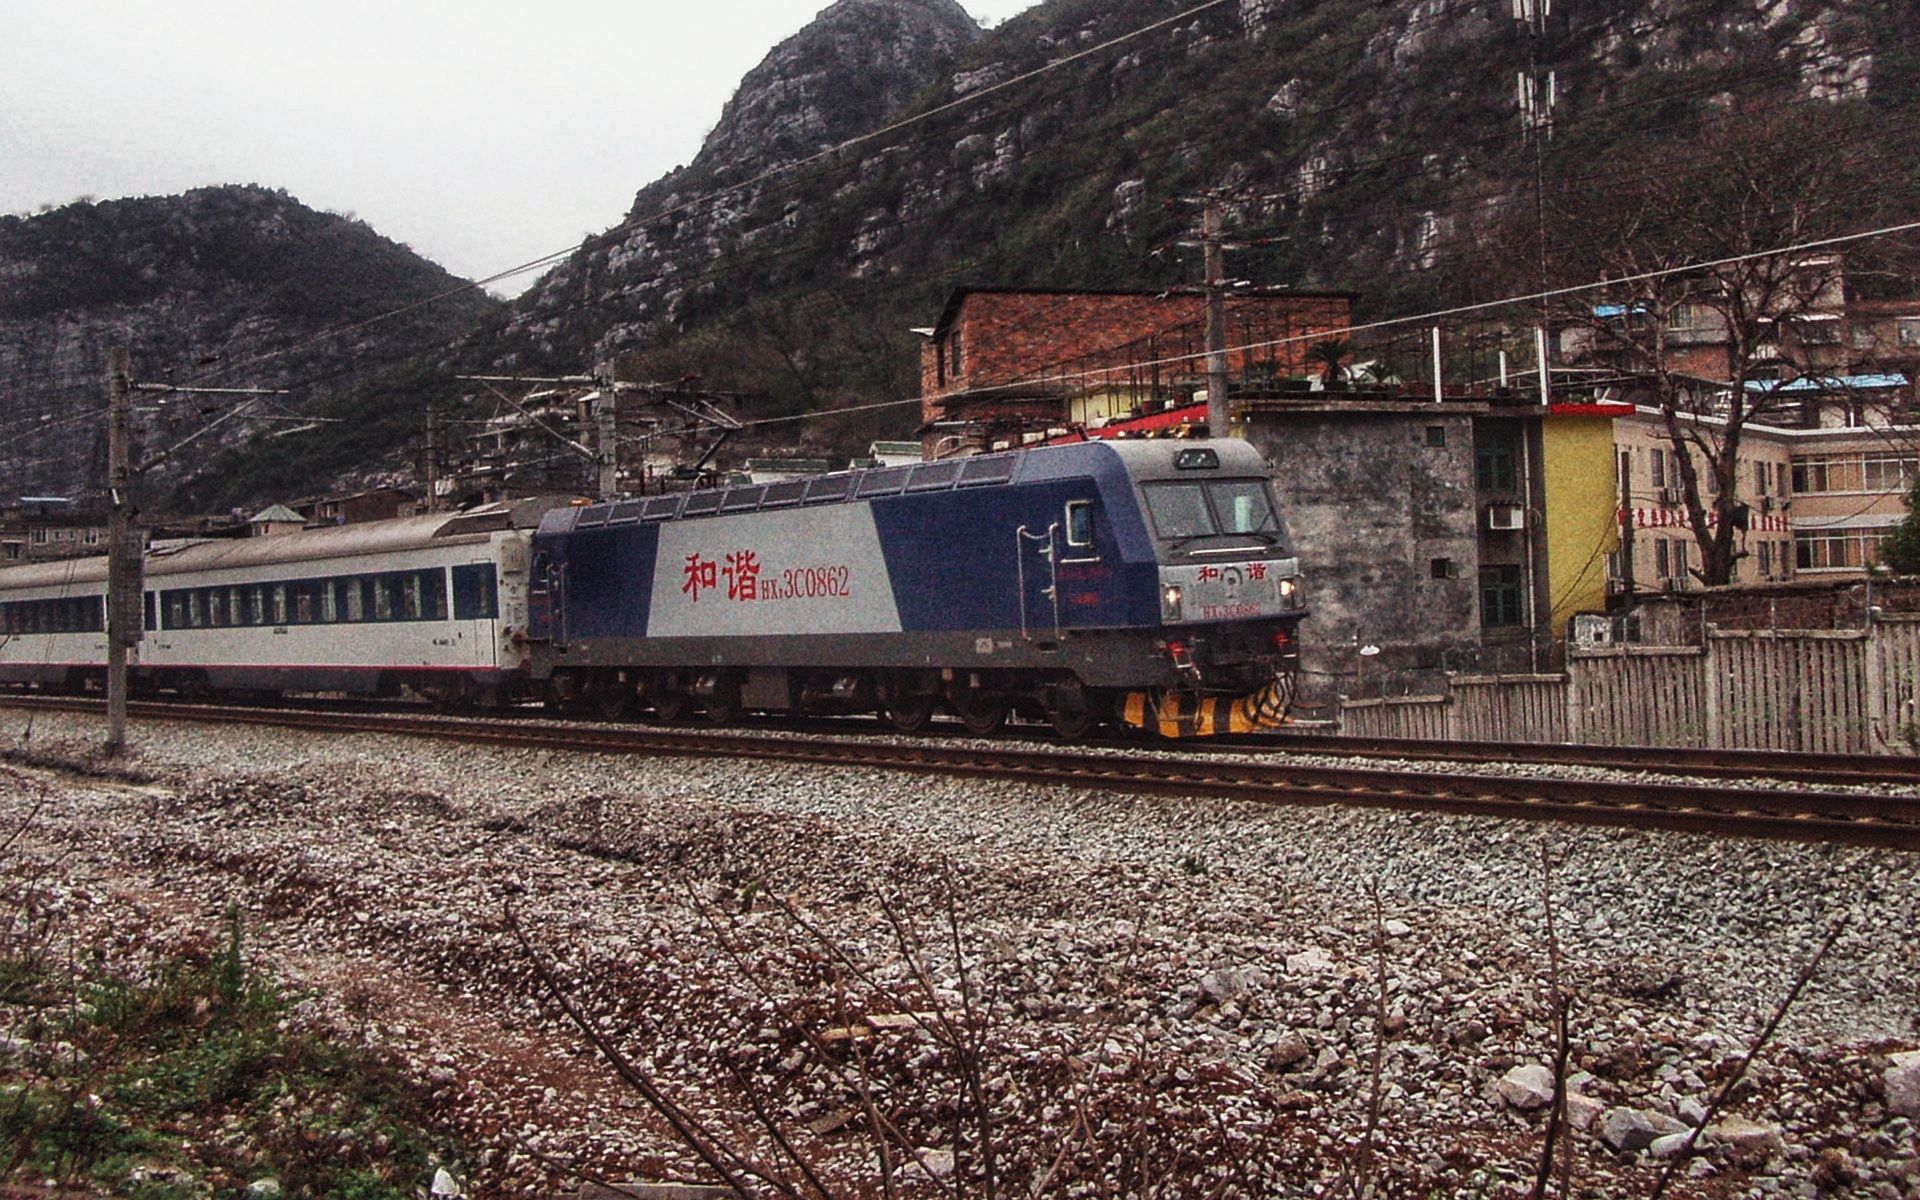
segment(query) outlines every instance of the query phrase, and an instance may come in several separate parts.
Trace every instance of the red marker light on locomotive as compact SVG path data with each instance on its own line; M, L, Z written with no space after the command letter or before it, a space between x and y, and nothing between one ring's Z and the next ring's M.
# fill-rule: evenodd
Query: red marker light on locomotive
M1275 630L1272 639L1272 644L1275 649L1282 652L1286 652L1290 650L1293 644L1293 636L1286 630Z

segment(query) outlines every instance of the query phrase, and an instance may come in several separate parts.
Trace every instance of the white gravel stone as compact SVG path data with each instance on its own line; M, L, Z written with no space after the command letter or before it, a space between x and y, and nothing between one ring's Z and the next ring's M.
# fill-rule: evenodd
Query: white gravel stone
M953 882L974 1001L990 994L1009 1137L1070 1125L1072 1101L1027 1093L1027 1066L1064 1047L1130 1097L1219 1116L1233 1138L1282 1132L1328 1148L1362 1124L1376 1029L1383 1029L1383 1160L1433 1174L1399 1191L1461 1193L1460 1160L1528 1177L1529 1146L1499 1084L1550 1054L1541 858L1551 853L1561 975L1578 999L1568 1118L1590 1148L1616 1111L1638 1112L1653 1139L1684 1128L1654 1110L1679 1111L1727 1071L1840 913L1849 927L1750 1075L1741 1106L1806 1146L1849 1145L1864 1194L1920 1186L1907 1119L1868 1111L1870 1054L1911 1045L1920 1003L1910 931L1920 924L1920 889L1910 856L1863 850L1339 808L1281 808L768 762L590 755L135 721L132 763L158 776L154 785L22 775L2 816L25 819L41 780L54 792L17 852L73 867L76 909L141 898L143 920L184 930L213 927L231 900L244 907L255 951L316 992L322 1013L417 1062L419 1079L485 1141L488 1169L520 1190L543 1176L526 1146L615 1178L638 1159L695 1178L699 1164L649 1120L544 1005L502 923L507 904L567 981L608 1005L620 1030L648 1029L632 1005L676 1026L675 1041L632 1043L637 1063L688 1085L701 1111L730 1122L721 1080L703 1074L722 1052L797 1087L831 1082L820 1059L794 1032L787 992L770 1002L714 943L720 927L784 988L796 977L786 904L862 959L902 1001L876 1017L923 1007L877 903L891 896L938 932L943 883ZM0 709L0 742L82 749L98 735L91 719L36 713L30 740L19 712ZM930 1042L909 1028L859 1034L859 1044L937 1072ZM1592 1155L1590 1183L1603 1194L1645 1194L1623 1160ZM958 997L952 954L927 939L939 996ZM1331 1165L1322 1178L1273 1180L1273 1195L1337 1187ZM1783 1164L1777 1195L1812 1177L1811 1156ZM1372 888L1393 913L1377 949ZM845 1104L803 1109L805 1123L833 1121ZM359 1017L341 999L355 985L373 996ZM1375 969L1385 964L1390 999L1381 1022ZM858 1145L858 1114L829 1137Z
M1552 1070L1544 1065L1526 1064L1512 1068L1497 1084L1500 1096L1509 1104L1522 1111L1531 1111L1542 1108L1552 1103L1555 1093L1555 1083Z

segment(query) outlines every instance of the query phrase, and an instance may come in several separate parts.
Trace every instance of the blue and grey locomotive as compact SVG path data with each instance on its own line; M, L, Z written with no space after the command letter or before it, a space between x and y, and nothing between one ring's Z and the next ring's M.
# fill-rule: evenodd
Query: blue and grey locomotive
M881 710L902 731L920 730L942 704L978 734L995 730L1012 710L1043 717L1072 737L1111 717L1177 734L1276 725L1292 695L1296 630L1305 611L1297 559L1270 493L1267 466L1241 441L1143 440L1091 442L552 510L537 530L529 589L534 672L561 702L615 716L641 704L670 719L695 706L722 722L740 710L809 711Z

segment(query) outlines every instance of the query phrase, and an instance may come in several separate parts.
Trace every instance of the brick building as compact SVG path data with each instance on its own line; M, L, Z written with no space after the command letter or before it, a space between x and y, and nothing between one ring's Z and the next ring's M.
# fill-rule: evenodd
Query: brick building
M1118 291L963 288L952 293L935 326L922 331L921 385L924 452L929 459L1036 440L1049 431L1131 417L1190 400L1205 380L1205 296L1197 291ZM1227 341L1231 387L1269 387L1277 380L1309 374L1307 350L1315 341L1341 337L1350 326L1351 294L1262 290L1230 296L1226 304Z

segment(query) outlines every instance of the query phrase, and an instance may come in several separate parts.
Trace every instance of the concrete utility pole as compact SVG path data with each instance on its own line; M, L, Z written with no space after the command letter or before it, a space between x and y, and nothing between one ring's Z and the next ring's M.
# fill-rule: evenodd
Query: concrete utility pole
M1222 207L1217 197L1209 197L1204 201L1202 227L1206 300L1206 341L1208 392L1208 429L1210 437L1221 438L1230 435L1230 409L1228 400L1225 305L1226 284L1222 232Z
M106 627L108 642L107 686L108 732L104 750L109 757L124 751L128 693L128 657L142 637L142 557L134 539L131 517L131 472L129 435L130 359L127 349L114 346L108 354L108 488L110 501Z
M103 747L107 756L116 756L124 750L128 694L129 653L144 637L144 568L142 539L133 523L132 487L136 469L131 460L130 434L131 392L137 388L144 392L257 396L287 394L282 390L194 388L132 383L128 349L112 347L108 354L108 491L110 499L106 617L108 647L107 676L108 735ZM211 422L173 446L143 461L136 470L145 472L214 429L244 413L244 405Z
M619 447L617 438L618 416L618 386L614 365L610 361L596 364L595 377L599 381L598 394L592 409L596 438L594 447L597 469L597 498L605 500L618 494Z
M439 413L437 403L429 402L426 416L426 459L425 468L426 486L425 511L429 513L439 512Z

